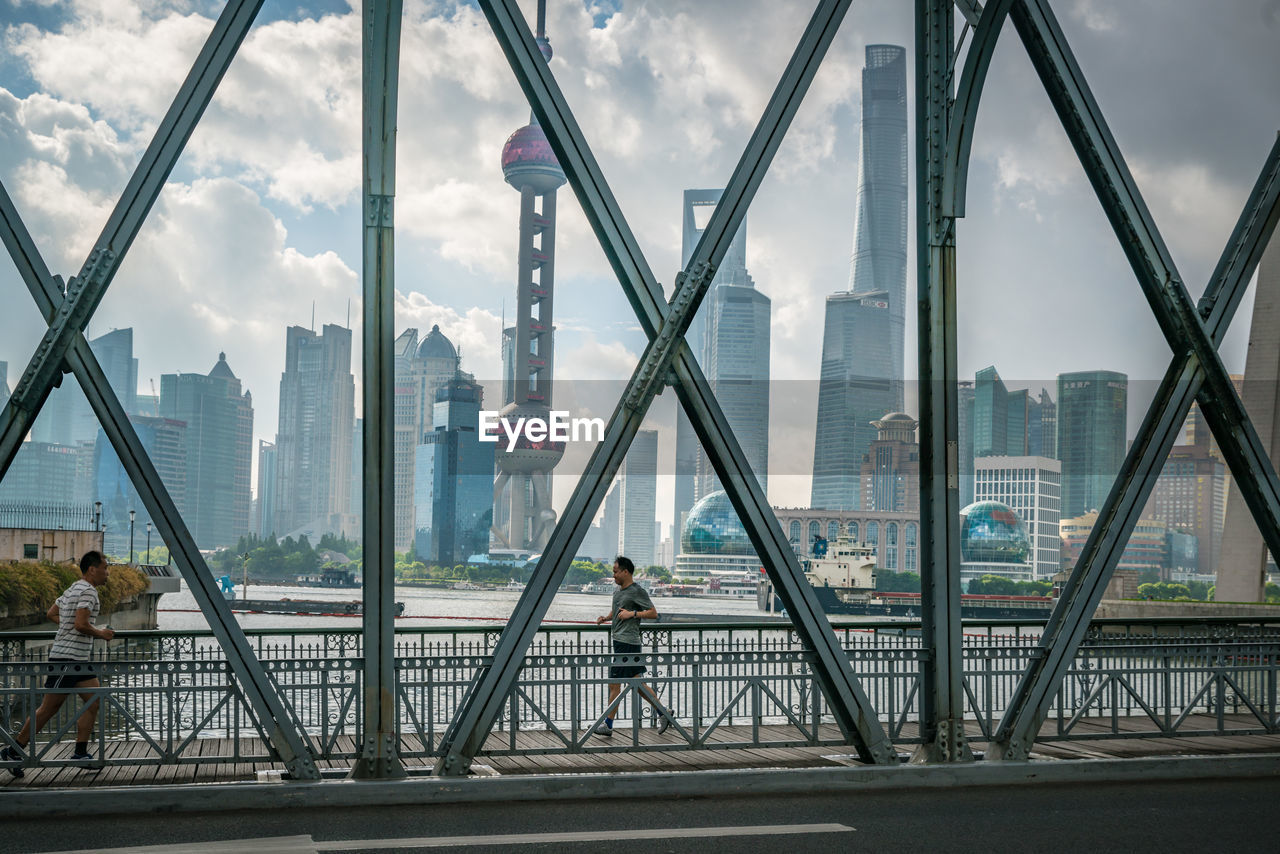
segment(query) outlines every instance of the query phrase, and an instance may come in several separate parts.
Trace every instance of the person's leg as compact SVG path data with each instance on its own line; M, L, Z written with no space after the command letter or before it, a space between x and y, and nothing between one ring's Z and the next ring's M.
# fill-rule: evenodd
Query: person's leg
M91 739L99 708L98 695L93 693L86 692L79 695L86 704L77 721L77 753L87 748L87 743ZM76 686L80 688L96 688L100 686L99 680L95 677L81 682Z
M36 711L34 732L39 732L44 726L62 706L69 695L62 693L51 693L45 695L40 705ZM22 729L15 740L25 748L34 734L31 729L31 720L28 716Z
M621 691L621 683L610 682L608 686L608 703L605 718L593 728L592 732L597 735L612 736L613 721L616 714L618 698Z

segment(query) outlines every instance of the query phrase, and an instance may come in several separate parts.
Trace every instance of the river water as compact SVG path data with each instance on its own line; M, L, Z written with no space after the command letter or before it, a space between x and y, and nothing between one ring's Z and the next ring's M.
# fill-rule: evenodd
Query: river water
M404 614L396 620L396 626L501 625L508 620L520 596L518 591L490 590L460 590L396 586L395 600L405 604ZM653 601L660 614L718 615L747 620L762 617L754 599L658 597ZM594 624L596 617L608 613L611 606L610 596L561 592L554 599L543 623L555 624ZM360 617L234 613L243 628L293 628L298 629L361 628ZM181 592L163 595L159 602L158 627L162 630L207 628L207 623L185 583ZM360 599L361 591L357 588L336 590L301 587L249 584L247 598L276 600L286 598L346 602Z

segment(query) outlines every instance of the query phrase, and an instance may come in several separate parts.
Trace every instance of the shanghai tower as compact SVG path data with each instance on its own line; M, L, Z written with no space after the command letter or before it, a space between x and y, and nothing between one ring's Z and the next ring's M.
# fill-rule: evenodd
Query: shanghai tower
M567 180L536 117L513 133L503 146L501 160L505 181L520 193L517 286L517 313L514 327L504 331L505 406L499 418L514 424L521 418L548 421L552 400L553 350L553 292L556 191ZM542 550L554 527L556 515L552 507L551 472L563 454L563 442L535 441L522 437L511 451L500 441L495 458L493 541L499 549ZM538 0L536 41L544 58L549 62L553 53L545 33L545 0Z
M904 346L906 295L908 154L907 149L906 52L902 46L868 45L862 79L862 125L855 230L848 289L827 298L820 374L811 501L811 507L842 510L861 509L859 487L862 461L877 433L871 422L903 408Z

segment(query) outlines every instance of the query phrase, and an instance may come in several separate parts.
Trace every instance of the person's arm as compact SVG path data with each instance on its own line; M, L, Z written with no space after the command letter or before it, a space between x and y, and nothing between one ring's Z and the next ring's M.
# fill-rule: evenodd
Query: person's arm
M58 602L55 600L48 611L46 617L51 622L57 622L60 616L60 612Z
M609 614L597 617L596 621L596 625L600 625L603 623L612 621L615 615L612 609ZM619 615L621 612L619 610Z
M115 634L112 629L99 629L94 626L91 621L91 612L89 608L85 607L77 609L75 619L74 627L79 633L106 640L111 640Z
M619 609L617 616L620 619L630 619L634 618L651 619L657 619L657 612L650 599L645 595L642 600L635 603L636 607L632 609ZM647 608L642 607L647 604Z

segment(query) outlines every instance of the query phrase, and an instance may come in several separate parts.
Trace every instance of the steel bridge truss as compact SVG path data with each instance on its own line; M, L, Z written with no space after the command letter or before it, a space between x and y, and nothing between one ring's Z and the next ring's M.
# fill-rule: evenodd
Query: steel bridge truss
M919 687L920 759L945 762L971 759L962 721L974 698L964 676L960 615L956 331L956 219L963 216L969 154L983 84L1005 19L1011 17L1175 356L1040 642L997 726L982 728L993 744L989 758L1024 759L1075 661L1093 614L1192 401L1198 400L1270 550L1280 554L1280 481L1216 352L1280 214L1280 141L1274 146L1202 299L1193 304L1046 0L916 0L917 224L924 618ZM668 302L514 0L479 0L481 7L650 341L508 625L475 673L437 749L437 775L463 775L506 708L534 702L518 683L530 644L652 401L667 386L673 387L795 625L815 684L840 731L864 762L895 763L891 743L809 584L684 336L851 2L820 1ZM207 619L245 704L276 758L298 779L317 779L314 745L282 698L282 687L255 656L83 335L86 327L261 6L261 0L229 1L84 265L66 286L49 271L5 190L0 185L0 235L49 327L0 418L0 477L7 471L36 415L65 372L74 374ZM364 555L363 740L354 776L401 776L392 603L394 575L392 466L393 208L401 0L367 0L363 8L364 168ZM954 95L953 72L968 32L973 34ZM965 21L959 45L955 38L956 10ZM1114 680L1097 689L1121 690Z

